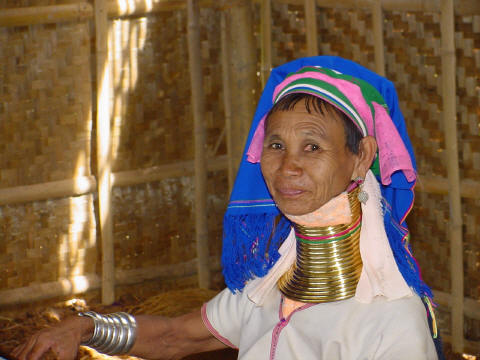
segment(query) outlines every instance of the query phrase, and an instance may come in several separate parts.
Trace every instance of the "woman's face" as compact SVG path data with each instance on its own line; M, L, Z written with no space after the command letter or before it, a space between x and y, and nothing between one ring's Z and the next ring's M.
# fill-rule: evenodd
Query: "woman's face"
M352 175L358 162L358 156L350 152L346 146L344 127L341 119L335 112L328 108L324 109L325 116L316 112L308 113L303 100L296 104L292 111L278 111L270 115L266 127L261 162L262 172L269 190L279 209L284 213L294 215L302 215L312 212L345 190L352 179Z

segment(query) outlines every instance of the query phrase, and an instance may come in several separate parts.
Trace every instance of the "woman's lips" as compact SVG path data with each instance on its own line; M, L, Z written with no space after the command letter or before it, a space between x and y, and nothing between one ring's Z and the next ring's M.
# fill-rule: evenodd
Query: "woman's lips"
M300 189L292 188L278 188L277 190L280 195L284 197L296 197L304 193L304 191Z

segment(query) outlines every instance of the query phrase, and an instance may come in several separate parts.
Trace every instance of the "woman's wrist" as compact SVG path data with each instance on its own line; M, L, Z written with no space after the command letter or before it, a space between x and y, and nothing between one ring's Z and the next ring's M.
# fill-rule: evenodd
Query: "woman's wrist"
M77 314L74 318L75 323L79 324L78 325L81 343L84 343L91 339L93 335L94 329L94 323L93 319Z
M104 315L90 311L77 314L81 317L89 318L93 322L93 334L87 339L82 338L82 345L89 346L102 353L113 355L120 355L128 353L133 346L137 335L137 326L135 317L125 312L118 312ZM92 333L91 329L88 333Z

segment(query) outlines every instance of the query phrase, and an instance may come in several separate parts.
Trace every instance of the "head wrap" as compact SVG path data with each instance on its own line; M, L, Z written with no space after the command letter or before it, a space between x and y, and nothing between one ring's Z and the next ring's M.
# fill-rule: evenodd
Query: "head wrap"
M262 176L259 163L264 133L264 118L275 102L291 93L306 93L322 98L346 114L362 132L363 136L370 135L376 138L379 147L377 159L372 169L381 183L385 229L398 267L407 284L419 295L431 297L431 291L422 280L418 266L410 252L409 235L405 219L413 205L416 172L413 151L398 104L395 88L390 81L355 63L338 57L321 56L298 59L273 69L261 97L255 113L243 156L224 219L224 237L222 258L223 272L227 286L233 291L242 290L246 282L254 277L262 277L268 272L279 258L278 249L290 231L291 223L281 214L271 197Z

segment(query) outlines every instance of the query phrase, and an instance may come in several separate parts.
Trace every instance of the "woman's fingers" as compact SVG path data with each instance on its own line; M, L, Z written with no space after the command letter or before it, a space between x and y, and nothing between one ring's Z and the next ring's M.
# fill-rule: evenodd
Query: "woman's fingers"
M52 341L48 337L48 331L42 331L32 336L23 344L17 347L12 353L13 356L20 360L33 360L40 359L42 355L46 353L51 347L53 345Z
M56 354L58 359L63 360L73 360L77 354L78 348L78 344L74 339L69 336L61 336L53 331L43 331L33 336L24 344L16 348L12 353L13 356L19 360L40 360L50 349Z
M14 349L12 355L16 357L17 359L22 360L28 360L32 359L30 354L35 347L37 343L37 339L39 335L40 334L35 334L28 339L28 341Z
M79 317L73 317L63 321L54 327L42 330L32 336L23 344L17 347L11 354L19 360L38 360L51 349L60 360L73 360L76 356L80 344L83 331L91 320L86 320Z

